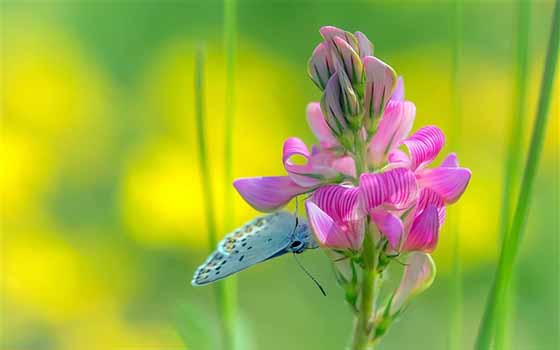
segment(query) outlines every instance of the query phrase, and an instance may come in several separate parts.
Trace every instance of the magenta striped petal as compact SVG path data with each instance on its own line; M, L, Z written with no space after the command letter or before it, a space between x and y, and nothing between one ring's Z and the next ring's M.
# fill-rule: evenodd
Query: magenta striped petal
M442 131L437 126L427 126L420 129L403 142L408 148L410 155L412 169L420 168L428 164L436 158L445 143L445 137Z
M417 199L417 187L414 173L410 169L404 168L398 168L381 173L365 173L360 176L360 208L370 214L372 210L382 205L388 206L397 209L403 209L409 207Z
M373 45L369 40L366 35L361 32L357 31L354 35L358 41L359 51L359 56L362 58L368 56L373 56L374 52L374 48Z
M390 66L377 58L372 56L364 57L363 59L364 70L366 75L365 96L365 117L371 119L381 117L387 103L392 95L396 80L396 73Z
M417 177L419 186L429 188L441 196L446 203L454 203L458 200L465 190L471 178L471 171L465 168L451 167L437 167L439 168L427 169L420 172Z
M335 68L331 53L329 52L329 48L328 44L323 42L318 45L313 52L311 57L308 63L308 73L313 82L322 90L324 90L329 79L335 71Z
M314 102L307 105L307 120L310 127L313 133L316 137L323 148L330 148L338 146L339 144L335 137L333 135L322 113L320 105L318 102Z
M364 217L357 211L359 189L355 187L350 187L339 185L329 185L321 187L314 192L312 196L312 202L331 218L336 225L337 231L340 236L335 239L346 242L346 246L357 250L361 245L363 240L364 230Z
M372 220L375 224L380 232L386 237L389 242L391 248L396 251L399 249L404 229L402 221L396 216L387 211L380 209L374 209L370 216Z
M419 251L430 252L434 250L438 242L439 230L440 229L438 211L434 205L430 205L419 214L415 219L403 245L403 251Z
M418 197L418 202L415 208L413 217L420 213L429 206L435 206L438 212L439 226L441 227L445 220L446 214L446 210L444 201L442 197L430 188L422 188Z
M314 203L308 200L305 204L309 223L317 239L322 246L332 248L353 248L347 236L344 235L340 230L338 226L330 216L323 211Z
M391 95L391 100L394 101L404 101L405 92L404 87L404 81L402 76L399 76L397 80L396 86L392 96Z
M369 145L368 149L370 162L376 167L378 167L387 161L388 154L399 145L402 140L407 136L412 128L416 111L415 105L411 102L390 101L379 124L377 131Z
M257 210L264 212L270 212L280 208L287 204L292 198L300 194L310 191L310 188L301 187L292 181L290 177L286 176L273 176L271 177L257 177L236 179L233 184L236 189L246 202Z
M388 162L396 164L397 166L404 167L410 167L410 160L407 154L399 149L395 149L390 152L389 153L388 158Z

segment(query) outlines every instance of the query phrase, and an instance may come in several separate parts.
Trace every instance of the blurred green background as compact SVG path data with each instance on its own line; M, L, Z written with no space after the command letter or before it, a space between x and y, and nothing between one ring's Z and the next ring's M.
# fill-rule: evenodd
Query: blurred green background
M4 1L1 5L1 115L2 121L0 187L2 199L2 257L1 350L94 349L183 349L177 330L176 313L179 304L196 305L207 317L217 317L212 287L192 288L189 283L195 267L205 259L208 251L196 145L193 100L195 47L202 42L206 49L207 137L219 219L223 212L223 158L225 66L223 43L223 6L220 1L151 1ZM451 77L454 3L447 1L238 1L238 43L234 145L234 176L282 175L281 148L284 138L299 135L309 144L314 141L305 121L305 105L321 96L306 75L306 61L320 39L318 28L326 24L366 33L376 46L376 55L391 64L405 79L407 97L417 105L416 127L435 123L448 133L452 130ZM449 216L458 218L464 267L463 344L471 349L497 261L504 156L513 104L515 42L514 7L510 1L465 2L464 6L464 44L460 62L462 121L454 141L462 164L472 169L473 179L461 202L450 210ZM239 275L239 307L250 331L254 349L343 349L351 331L351 315L335 282L328 259L321 251L304 253L302 261L324 285L329 295L324 299L289 256L259 265ZM549 126L526 233L518 263L513 308L511 349L557 349L559 328L559 93L556 85ZM451 313L452 239L444 227L435 257L440 272L432 288L420 296L385 338L381 349L447 349ZM551 1L534 1L531 20L529 97L524 146L532 126L552 8ZM235 224L241 224L257 213L235 195ZM220 236L230 230L218 220Z

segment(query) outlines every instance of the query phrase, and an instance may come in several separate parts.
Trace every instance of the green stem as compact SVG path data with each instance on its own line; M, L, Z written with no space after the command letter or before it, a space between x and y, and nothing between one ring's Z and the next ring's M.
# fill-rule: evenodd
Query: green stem
M503 301L513 273L515 261L525 225L536 173L543 145L546 128L548 121L552 90L558 58L560 23L560 0L555 1L550 38L547 53L536 117L527 160L515 211L509 233L502 242L502 249L494 283L488 301L481 325L475 349L482 350L490 349L492 334L496 324L497 311L501 310Z
M224 43L226 62L226 76L224 128L225 126L224 145L224 225L227 232L233 228L234 209L233 202L233 191L231 185L233 178L233 137L235 102L235 63L236 31L236 5L235 0L224 0ZM234 349L236 342L236 337L237 295L237 276L231 276L222 282L223 286L222 301L222 315L224 326L224 348L227 350Z
M531 6L529 0L518 0L517 7L517 39L516 62L516 78L514 86L512 119L510 127L510 131L506 163L505 162L500 230L502 241L506 237L511 214L512 201L514 192L512 189L517 187L518 179L520 175L520 168L522 149L522 133L524 126L524 121L526 105L528 58L529 26ZM513 295L508 295L501 310L497 313L497 320L495 334L495 346L496 350L502 350L508 348L506 343L508 320L511 314L512 302Z
M376 255L375 244L373 240L373 236L369 231L370 225L368 225L364 239L362 257L364 266L362 273L360 300L357 317L355 323L352 345L352 350L356 350L373 349L370 343L370 337L372 329L372 319L375 311L374 304L376 289L377 272L376 271Z

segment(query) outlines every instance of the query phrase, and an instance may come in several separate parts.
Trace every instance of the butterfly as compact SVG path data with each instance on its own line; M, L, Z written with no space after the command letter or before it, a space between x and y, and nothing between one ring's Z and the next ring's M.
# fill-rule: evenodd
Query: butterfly
M217 248L195 272L191 283L194 287L204 285L217 281L261 262L289 253L299 254L308 249L314 249L319 247L312 234L306 221L288 212L278 212L253 219L229 234L219 243Z

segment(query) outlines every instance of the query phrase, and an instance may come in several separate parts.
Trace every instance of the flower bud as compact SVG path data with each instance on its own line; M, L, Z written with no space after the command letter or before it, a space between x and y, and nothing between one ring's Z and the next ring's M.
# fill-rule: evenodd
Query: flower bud
M332 59L332 55L330 54L328 45L326 42L322 42L317 46L313 52L311 57L308 63L308 73L313 82L322 90L324 90L326 86L329 79L335 71L334 63Z
M365 114L364 125L369 134L373 134L378 123L392 94L396 84L397 78L396 74L392 67L375 57L371 56L367 56L363 60L366 79L365 90Z
M333 55L336 60L335 62L337 71L342 70L345 72L353 87L362 92L363 76L363 66L359 55L345 40L339 37L335 37L333 40Z
M355 36L358 42L359 51L359 55L362 59L363 58L367 56L373 56L374 52L374 48L372 43L369 40L363 33L358 31L354 33Z

